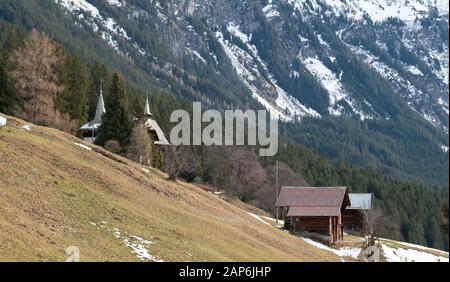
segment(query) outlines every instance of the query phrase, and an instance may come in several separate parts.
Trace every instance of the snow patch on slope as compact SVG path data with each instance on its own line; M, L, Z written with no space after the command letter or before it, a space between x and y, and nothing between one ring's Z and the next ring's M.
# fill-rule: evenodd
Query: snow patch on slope
M395 248L388 246L385 244L381 244L383 253L385 257L387 262L449 262L449 259L445 257L435 255L430 253L417 250L413 249L399 248Z
M298 117L307 116L320 117L320 115L314 110L301 104L298 100L286 93L278 84L274 76L270 73L266 64L259 56L256 46L250 44L251 39L251 35L249 36L240 31L239 27L233 23L229 23L226 30L233 36L239 39L245 45L246 51L240 47L235 45L225 38L222 32L216 31L215 35L240 78L247 87L252 93L253 97L265 107L271 114L275 118L287 121L291 121ZM275 96L276 94L276 98L268 98Z
M0 117L0 127L2 127L6 125L7 121L7 119L1 116Z
M369 66L375 69L378 73L389 81L392 85L395 92L400 96L405 99L410 107L421 115L426 120L436 127L441 125L438 118L431 112L426 111L420 108L420 101L427 98L427 94L413 85L409 80L404 77L396 70L387 65L380 59L361 47L354 46L347 44L347 46Z
M185 47L186 51L205 64L207 64L207 62L200 54L200 53L188 47Z
M330 101L330 105L328 109L330 114L338 116L342 114L343 109L339 106L337 102L344 101L352 108L353 112L357 113L362 120L375 118L371 115L367 114L360 110L355 106L356 102L351 98L338 77L317 58L305 58L300 55L299 58L303 64L308 70L322 85L328 93Z
M269 223L265 221L259 216L255 214L248 212L249 215L261 222L265 224L270 225Z
M434 72L436 76L440 78L446 85L449 85L449 53L448 46L444 46L444 51L442 52L435 50L430 51L430 55L433 60L437 60L439 63L440 68L435 70Z
M277 9L277 6L276 6L270 3L273 1L268 1L271 2L262 9L262 10L265 15L268 20L269 18L269 20L273 18L281 16Z
M288 0L288 2L301 12L309 11L309 12L314 14L319 13L323 10L322 5L326 5L327 9L331 11L334 15L343 16L358 21L363 19L366 14L373 22L381 22L386 20L389 18L397 18L406 22L412 22L416 19L420 19L427 15L435 8L441 16L449 13L449 0L417 0L413 1L409 0L354 0L350 1L346 0L312 0L308 2L303 0Z
M357 259L361 251L361 249L359 248L355 248L345 247L337 249L332 248L313 240L309 238L300 237L300 240L301 239L307 243L315 247L335 253L337 255L342 258L347 257L351 257L355 259Z
M387 262L449 262L448 253L442 251L421 246L407 243L383 239L382 241L388 241L402 245L402 247L397 248L391 247L382 242L381 247L382 254ZM359 247L346 247L335 249L309 238L299 237L305 242L315 247L332 252L342 258L350 257L358 260L362 249Z
M124 1L118 0L106 0L110 5L118 7L122 7L126 5L122 2Z
M149 241L142 238L138 236L131 236L126 238L122 241L125 246L131 248L133 253L135 253L138 258L144 261L147 260L147 261L158 262L162 262L164 261L160 259L155 256L151 255L148 250L148 246L151 244L154 244L154 242ZM117 231L115 231L116 233L117 235ZM119 235L117 236L120 236L120 232Z
M118 52L122 53L119 47L119 43L114 38L114 36L118 36L131 43L132 46L137 49L140 54L145 56L147 52L129 37L125 29L118 24L113 18L106 18L102 16L98 8L85 0L55 0L56 3L62 6L72 14L77 16L78 21L83 21L95 32L99 32L101 36L106 43ZM111 0L109 4L113 5L122 2Z
M120 240L125 247L130 248L132 253L136 255L136 257L142 261L163 262L163 260L153 255L151 255L148 249L149 246L155 244L155 242L150 241L143 238L139 236L133 235L128 235L127 232L121 232L120 228L114 227L108 227L108 222L104 221L100 221L102 222L98 224L94 222L88 222L98 230L104 229L112 232L113 237ZM121 233L125 233L124 235Z
M77 146L83 148L83 149L91 151L92 149L89 147L83 144L75 142L72 142Z

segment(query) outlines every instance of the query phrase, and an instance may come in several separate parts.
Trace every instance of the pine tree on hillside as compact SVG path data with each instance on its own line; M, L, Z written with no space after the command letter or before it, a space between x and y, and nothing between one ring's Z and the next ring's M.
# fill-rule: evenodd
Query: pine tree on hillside
M105 107L106 112L102 117L102 124L99 129L98 135L95 142L99 145L105 145L106 142L112 140L118 141L122 147L127 145L132 129L131 116L130 118L129 110L128 99L124 81L118 73L114 73L108 95L106 98Z
M61 96L60 102L60 106L63 111L69 114L72 120L76 120L78 124L84 123L87 119L88 102L87 97L88 75L86 66L82 61L79 55L72 56L67 54L62 73L62 80L65 86L64 92Z
M6 52L0 48L0 112L8 114L9 113L14 101L12 100L13 96L10 90L9 82L8 80L6 66Z
M13 28L9 26L3 26L4 22L0 27L4 32L1 37L2 37L3 42L0 42L0 112L7 114L12 114L12 111L16 105L17 106L20 101L12 81L8 77L8 72L12 66L8 59L12 52L22 47L25 36L24 32L19 28Z
M442 222L442 227L444 230L447 236L448 236L449 232L449 204L447 203L443 206L442 211L443 215Z

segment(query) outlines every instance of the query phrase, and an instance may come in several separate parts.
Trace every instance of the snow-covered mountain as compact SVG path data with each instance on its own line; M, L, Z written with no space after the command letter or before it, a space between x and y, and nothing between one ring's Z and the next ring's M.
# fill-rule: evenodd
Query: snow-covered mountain
M435 126L448 133L448 0L308 0L262 0L254 1L220 0L173 0L169 1L109 0L56 0L78 24L97 33L114 49L133 60L150 60L154 68L174 76L187 70L182 67L188 63L211 69L220 79L233 81L229 78L236 74L247 93L278 118L289 121L303 116L344 115L362 119L389 119L400 111L397 104L405 105ZM149 32L157 35L157 40L169 53L169 59L163 60L148 49L149 44L136 33L128 30L134 26L145 26ZM213 93L195 89L201 96L210 97ZM227 69L228 64L235 74L224 74ZM133 48L137 55L130 54L129 48ZM369 78L374 78L370 86Z

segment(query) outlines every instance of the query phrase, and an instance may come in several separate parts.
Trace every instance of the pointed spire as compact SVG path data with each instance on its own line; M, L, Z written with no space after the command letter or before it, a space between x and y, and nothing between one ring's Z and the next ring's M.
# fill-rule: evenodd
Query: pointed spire
M102 121L101 116L105 113L105 109L103 95L103 80L101 80L101 82L99 96L96 111L94 119L91 123L101 123Z
M152 116L152 112L151 114L150 110L148 96L148 95L147 93L145 104L145 109L144 107L145 114L147 117L151 117Z

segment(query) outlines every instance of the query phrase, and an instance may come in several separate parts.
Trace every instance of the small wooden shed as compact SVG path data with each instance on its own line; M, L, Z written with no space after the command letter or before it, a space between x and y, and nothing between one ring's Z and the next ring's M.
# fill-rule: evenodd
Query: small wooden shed
M371 193L349 193L349 197L351 205L344 210L343 215L344 227L348 232L357 233L364 233L365 222L364 213L368 212L371 208Z
M281 216L285 223L285 228L300 232L304 231L317 233L327 235L329 239L329 243L333 244L343 239L343 225L342 214L343 210L350 205L350 201L348 195L346 187L282 187L279 194L276 205L277 212L277 216Z

